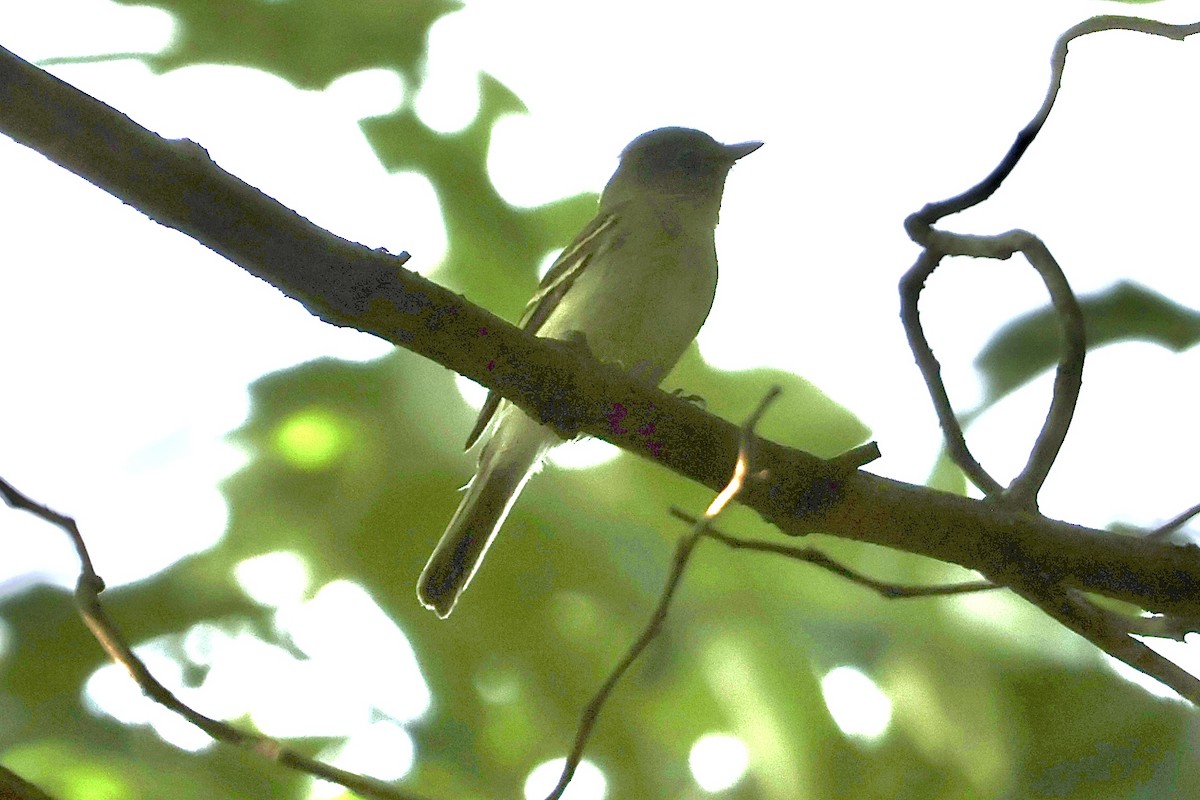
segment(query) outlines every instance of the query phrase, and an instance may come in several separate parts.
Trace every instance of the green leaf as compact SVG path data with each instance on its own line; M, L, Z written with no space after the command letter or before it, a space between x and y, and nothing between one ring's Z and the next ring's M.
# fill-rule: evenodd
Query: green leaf
M515 320L537 287L536 267L552 248L565 246L596 211L596 195L586 194L531 209L514 208L498 195L487 173L487 156L493 126L501 117L525 112L524 104L506 87L491 76L480 75L480 109L475 120L463 130L448 134L435 133L423 125L407 105L391 114L364 120L360 125L383 164L391 171L416 171L428 178L436 191L447 230L449 248L438 274L438 279L500 315Z
M462 7L456 0L395 0L386 3L369 0L289 0L280 3L261 0L114 0L120 4L157 7L171 14L177 23L174 38L165 52L143 58L154 71L163 72L194 64L211 63L252 67L279 75L299 88L322 89L343 75L371 68L395 69L414 85L420 82L429 29L437 19Z
M1200 312L1190 309L1135 283L1123 281L1102 292L1078 298L1084 317L1088 349L1093 350L1114 342L1135 340L1151 342L1178 353L1200 342ZM997 332L975 361L985 381L984 400L969 416L974 416L1056 364L1062 349L1061 326L1056 312L1048 306L1018 317Z

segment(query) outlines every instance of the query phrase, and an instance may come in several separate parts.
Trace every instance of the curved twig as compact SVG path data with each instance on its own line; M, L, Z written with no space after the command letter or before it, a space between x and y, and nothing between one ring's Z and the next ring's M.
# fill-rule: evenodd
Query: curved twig
M728 534L710 526L704 535L732 549L769 553L812 564L875 592L885 599L907 599L964 594L1006 588L990 581L968 581L949 584L919 585L903 585L877 580L850 568L812 547L800 547L777 542L746 539ZM670 514L690 524L697 524L696 518L677 508L672 508Z
M269 737L245 732L223 722L204 715L187 705L155 678L143 661L135 654L118 627L106 613L99 596L105 584L95 572L82 535L74 519L33 501L0 477L0 495L10 507L32 513L66 532L74 544L81 562L81 573L75 591L75 602L82 619L112 660L124 668L149 698L178 714L216 740L253 752L267 759L316 777L336 783L364 796L386 800L421 800L419 795L397 789L374 779L346 771L307 757Z
M936 413L950 457L985 495L991 497L1000 495L1004 488L987 471L971 452L942 380L940 366L929 343L920 320L919 301L925 282L940 263L941 256L926 248L918 257L917 261L903 276L899 285L901 298L900 318L916 363L924 380Z
M1068 281L1047 247L1034 234L1017 230L994 236L966 236L933 229L934 222L978 204L989 198L1012 172L1049 117L1061 86L1069 43L1078 37L1105 30L1122 29L1181 39L1200 31L1200 24L1172 25L1144 19L1109 15L1091 18L1069 29L1057 40L1051 59L1051 79L1045 99L1035 116L1018 134L1008 152L994 170L978 184L953 198L931 203L909 217L904 224L910 237L925 249L900 282L901 315L908 339L930 394L951 458L988 497L1001 500L1014 509L1036 511L1038 494L1059 453L1071 423L1081 387L1086 344L1082 313ZM971 453L940 376L940 368L922 328L917 304L926 280L946 256L953 255L1006 259L1020 251L1043 279L1064 328L1065 347L1057 369L1050 409L1022 471L1005 490Z
M702 518L678 542L671 568L658 603L647 625L593 696L583 711L572 748L568 755L558 782L545 800L559 800L573 777L582 757L584 749L604 705L619 681L661 630L674 597L694 549L708 529L709 525L741 491L749 475L755 441L754 428L769 405L780 393L780 387L774 385L764 396L755 410L740 428L739 449L729 482L710 504Z
M1141 18L1116 15L1100 15L1084 21L1067 30L1056 42L1051 58L1051 76L1047 94L1040 108L1031 120L1017 135L1011 147L999 164L988 176L971 188L953 198L928 204L906 220L906 229L913 240L924 245L924 238L932 224L943 218L979 204L990 197L1001 185L1016 166L1047 120L1056 100L1061 84L1069 43L1082 36L1109 30L1126 30L1160 36L1180 41L1200 31L1200 23L1176 25Z
M1080 393L1086 344L1082 312L1064 273L1042 241L1029 232L1016 230L995 236L960 235L933 229L934 222L987 200L1008 177L1047 120L1061 86L1068 46L1077 37L1105 30L1129 30L1181 40L1200 31L1200 23L1173 25L1131 17L1098 16L1072 27L1058 39L1052 56L1050 87L1039 111L1018 135L999 165L981 182L954 198L928 204L905 221L906 232L924 249L900 283L902 321L943 430L948 453L981 490L1013 512L1037 514L1037 497L1065 439ZM918 304L926 280L947 255L1006 259L1020 251L1043 280L1064 330L1065 348L1058 365L1050 408L1021 473L1004 490L971 454L940 377L940 368L921 326ZM1063 624L1114 657L1168 685L1193 703L1200 703L1200 681L1130 635L1138 631L1162 631L1180 635L1194 626L1183 618L1159 618L1148 624L1107 612L1078 591L1052 581L1033 582L1008 579L1009 587ZM1151 533L1147 538L1164 537L1200 511L1199 505Z

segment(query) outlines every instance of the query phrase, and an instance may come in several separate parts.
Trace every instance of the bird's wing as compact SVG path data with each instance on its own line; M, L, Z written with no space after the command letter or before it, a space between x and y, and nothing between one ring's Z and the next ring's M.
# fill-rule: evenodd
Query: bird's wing
M545 275L537 290L526 306L518 326L534 335L554 310L579 275L599 252L598 239L617 222L617 208L597 215L580 232L573 241L559 256ZM477 419L466 441L465 449L470 449L486 428L496 411L502 398L494 391L490 391Z

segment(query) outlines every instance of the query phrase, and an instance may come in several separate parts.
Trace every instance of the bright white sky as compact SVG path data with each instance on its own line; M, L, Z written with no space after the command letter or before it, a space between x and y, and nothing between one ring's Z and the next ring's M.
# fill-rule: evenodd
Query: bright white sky
M668 123L699 127L726 141L762 139L767 145L732 172L717 242L723 271L716 305L700 340L705 356L722 368L776 365L806 376L870 425L886 456L872 470L922 483L939 448L938 429L897 320L896 282L917 254L901 230L904 217L926 202L957 193L987 174L1043 99L1051 44L1061 31L1091 14L1138 12L1171 22L1194 21L1198 6L1181 0L1138 6L1098 2L915 0L903 3L794 3L610 0L603 5L509 0L472 3L434 28L429 88L414 100L425 122L443 131L463 127L475 114L475 73L485 69L515 90L531 110L498 126L490 162L497 187L512 203L532 205L603 186L623 145L637 133ZM37 499L86 521L94 556L112 585L144 576L219 538L226 510L215 484L240 465L243 456L222 440L247 414L246 383L267 372L326 355L365 360L388 352L384 342L321 324L292 302L181 235L161 228L29 150L0 137L1 311L6 383L0 399L0 474ZM956 230L993 233L1020 226L1043 236L1080 294L1132 278L1187 306L1200 307L1197 248L1200 41L1175 42L1127 33L1108 33L1075 43L1058 109L1010 183L984 208L948 222ZM224 166L340 236L414 255L410 266L435 278L445 239L431 191L421 177L384 174L357 129L357 119L394 109L404 89L394 75L350 75L325 93L300 92L275 77L227 67L195 67L158 78L128 62L54 67L55 73L166 136L194 138ZM1109 347L1088 359L1084 395L1071 436L1042 498L1047 514L1091 525L1161 522L1200 499L1195 473L1198 351L1174 355L1146 344ZM958 408L971 408L979 388L970 361L1002 322L1045 301L1033 271L1016 262L958 264L932 279L923 314ZM0 4L0 44L29 59L157 50L170 41L171 21L155 10L90 0ZM24 515L6 514L0 539L0 593L43 578L69 585L78 567L67 544ZM985 464L1004 477L1020 468L1049 400L1048 375L979 421L969 438Z

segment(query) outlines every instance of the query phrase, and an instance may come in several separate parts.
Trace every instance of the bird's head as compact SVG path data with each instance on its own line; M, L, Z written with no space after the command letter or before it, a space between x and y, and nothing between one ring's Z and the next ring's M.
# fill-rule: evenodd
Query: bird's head
M727 174L736 161L761 147L761 142L747 142L735 144L721 144L702 131L679 127L667 127L650 131L635 138L622 152L619 167L606 187L602 199L602 204L614 204L636 196L660 196L701 206L719 205Z

